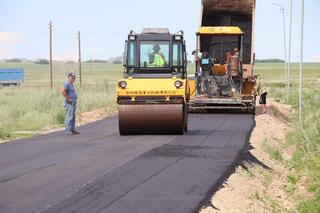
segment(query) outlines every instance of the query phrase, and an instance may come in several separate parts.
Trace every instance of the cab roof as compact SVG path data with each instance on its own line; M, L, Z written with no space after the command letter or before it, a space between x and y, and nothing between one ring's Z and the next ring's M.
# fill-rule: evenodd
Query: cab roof
M170 34L169 29L167 28L143 28L142 33L143 34Z
M220 26L216 27L210 26L206 26L204 27L200 27L197 33L195 34L200 35L242 35L244 34L242 30L238 27L232 26Z

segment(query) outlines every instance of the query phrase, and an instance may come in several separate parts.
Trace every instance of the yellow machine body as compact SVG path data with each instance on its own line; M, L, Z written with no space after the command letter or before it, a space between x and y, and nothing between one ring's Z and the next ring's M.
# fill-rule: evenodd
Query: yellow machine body
M206 35L243 35L243 32L239 27L235 26L203 26L201 27L200 27L197 33L197 34Z
M117 86L116 92L118 97L130 97L131 101L134 103L137 98L142 97L146 97L148 100L148 97L154 97L165 98L165 100L169 102L174 98L181 97L185 102L187 97L186 91L187 85L185 79L178 79L174 77L170 79L160 79L162 78L154 79L132 79L134 78L121 79L117 82L125 81L127 83L127 87L123 89L122 87ZM174 84L177 80L181 81L183 85L177 89Z

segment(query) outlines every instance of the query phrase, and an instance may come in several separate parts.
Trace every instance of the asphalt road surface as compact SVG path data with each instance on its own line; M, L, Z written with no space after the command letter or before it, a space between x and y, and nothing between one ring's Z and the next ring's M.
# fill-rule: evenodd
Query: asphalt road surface
M233 167L248 145L248 138L254 125L254 115L242 114L190 114L189 119L189 130L186 135L174 136L119 136L116 117L112 117L80 127L81 135L66 136L61 132L57 132L26 139L0 144L0 213L43 212L81 212L85 213L100 212L120 213L141 212L179 212L184 213L196 211Z

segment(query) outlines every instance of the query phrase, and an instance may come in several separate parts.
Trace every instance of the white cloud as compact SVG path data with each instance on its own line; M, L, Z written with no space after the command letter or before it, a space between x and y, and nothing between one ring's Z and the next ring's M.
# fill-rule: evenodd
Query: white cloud
M317 55L313 55L312 58L312 62L320 62L320 54L315 54Z
M10 32L3 31L1 32L0 33L0 58L8 58L12 57L12 51L13 47L19 43L24 41L25 39L25 37L21 34Z
M23 41L24 40L24 36L23 35L11 32L7 32L3 31L5 32L0 32L0 45L14 45L18 43Z
M69 61L69 60L73 61L77 61L77 50L64 50L63 52L54 54L53 55L54 60Z
M6 58L10 57L10 53L5 49L1 48L0 51L0 58Z
M62 61L77 61L78 59L77 50L67 49L69 50L60 51L62 52L57 51L53 51L53 55L52 58L53 60ZM49 59L49 53L44 53L38 58L42 58Z

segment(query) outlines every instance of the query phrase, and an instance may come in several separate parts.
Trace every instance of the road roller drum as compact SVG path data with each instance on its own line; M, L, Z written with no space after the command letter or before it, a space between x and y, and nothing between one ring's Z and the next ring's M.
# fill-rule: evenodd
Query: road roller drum
M130 104L126 105L119 105L119 130L121 135L142 134L183 134L184 128L184 108L182 104L141 104L143 105L135 104Z

